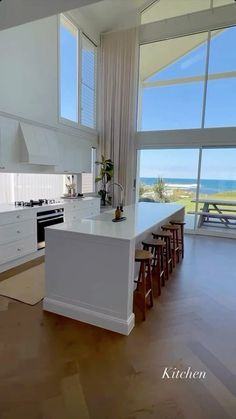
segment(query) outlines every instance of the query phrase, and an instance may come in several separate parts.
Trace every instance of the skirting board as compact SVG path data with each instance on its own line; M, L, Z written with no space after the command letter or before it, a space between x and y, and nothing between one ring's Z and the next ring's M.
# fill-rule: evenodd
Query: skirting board
M127 321L110 316L97 312L86 309L53 299L45 297L43 301L43 309L50 312L67 317L96 326L115 332L125 335L129 335L132 330L134 326L135 321L135 317L133 312Z

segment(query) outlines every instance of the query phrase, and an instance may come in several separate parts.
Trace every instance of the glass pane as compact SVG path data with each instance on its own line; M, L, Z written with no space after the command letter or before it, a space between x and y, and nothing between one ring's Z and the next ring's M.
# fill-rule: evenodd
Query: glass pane
M86 84L88 86L93 89L95 88L96 70L96 48L84 35L82 38L82 82Z
M159 0L151 6L146 9L141 15L141 23L144 24L165 19L183 15L196 12L198 11L205 10L210 8L211 1L209 0Z
M77 52L78 48L77 41L78 36L77 29L68 21L63 17L60 23L60 96L61 106L60 113L61 117L62 117L75 122L78 122L78 106L77 108L78 100L78 73Z
M96 111L95 113L96 105L96 52L97 48L87 37L83 35L82 40L82 84L81 107L81 124L91 128L94 128L96 124Z
M235 118L236 106L235 100L236 90L236 53L235 49L236 27L232 27L224 30L212 32L209 61L209 78L207 90L206 110L205 119L205 127L220 127L235 126L236 124Z
M141 46L140 51L140 84L139 107L139 118L138 129L148 131L159 130L197 128L201 128L202 118L202 111L204 87L204 77L206 62L206 49L207 33L194 35L163 41Z
M81 101L82 99L81 116L81 123L86 126L89 127L94 128L95 124L95 111L94 107L95 103L95 94L94 90L93 90L86 86L86 85L82 84Z
M223 78L225 79L213 80L208 81L207 98L206 106L205 123L205 128L214 127L228 127L236 125L235 112L236 114L236 104L235 100L236 94L236 78Z
M150 82L160 80L168 80L188 77L192 77L201 75L204 76L206 64L206 43L207 37L206 33L201 33L203 34L194 35L162 41L147 45L141 46L141 74L146 82ZM147 78L152 71L156 73Z
M191 201L196 198L197 178L199 151L198 149L165 149L163 150L141 150L140 155L139 197L140 201L155 202L176 202L185 206L186 210L186 214L187 228L194 229L194 217L195 203ZM193 214L188 214L188 212L193 212Z
M211 32L210 56L209 57L209 74L220 73L225 72L236 71L236 53L235 49L236 31L236 26L225 29Z
M216 149L203 149L202 154L202 161L200 187L200 202L198 207L200 212L209 213L209 217L205 216L198 216L198 228L206 229L210 232L211 230L236 232L236 213L236 167L235 163L236 159L236 148L218 148ZM227 214L225 218L221 215Z
M202 81L197 83L176 84L178 85L146 89L143 89L141 130L145 131L160 130L165 130L201 128L202 111L203 93L204 85Z

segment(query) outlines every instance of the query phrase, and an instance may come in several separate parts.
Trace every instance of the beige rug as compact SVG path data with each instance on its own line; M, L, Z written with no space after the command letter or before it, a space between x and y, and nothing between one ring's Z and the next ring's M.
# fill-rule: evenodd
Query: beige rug
M30 305L34 305L43 299L45 295L45 288L44 263L43 263L11 277L0 282L0 295L14 299Z

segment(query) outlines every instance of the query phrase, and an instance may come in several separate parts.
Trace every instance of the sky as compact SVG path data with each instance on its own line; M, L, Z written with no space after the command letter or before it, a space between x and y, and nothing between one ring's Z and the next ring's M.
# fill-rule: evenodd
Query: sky
M198 164L199 156L199 149L165 149L163 150L142 150L140 154L140 177L152 177L156 178L160 177L167 178L178 178L197 179ZM202 152L201 179L223 179L236 180L236 149L226 148L222 148L216 149L211 148L207 149L203 149Z
M142 125L141 129L145 131L173 129L201 128L204 85L202 81L154 88L146 88L143 95L142 112ZM147 177L197 178L198 150L186 149L184 150L145 150L141 151L140 176ZM236 126L236 78L227 78L208 81L205 121L205 127L219 127ZM209 74L232 71L236 71L236 50L235 46L236 34L236 26L219 33L213 33L210 49L209 66ZM236 179L236 150L223 149L217 150L203 150L202 179ZM165 80L200 75L204 75L206 55L206 42L165 69L151 77L146 81ZM147 44L140 48L148 48ZM168 48L168 41L163 41L167 43L166 47Z

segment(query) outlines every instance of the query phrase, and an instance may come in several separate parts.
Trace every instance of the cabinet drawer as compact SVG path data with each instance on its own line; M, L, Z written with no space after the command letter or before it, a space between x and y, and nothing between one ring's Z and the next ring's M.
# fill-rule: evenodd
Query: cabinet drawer
M37 250L36 236L35 235L31 235L31 236L15 242L2 245L0 245L0 263L4 263L21 257L25 255L33 252Z
M19 223L13 223L0 226L0 245L5 243L14 242L26 237L31 236L29 235L35 234L35 238L37 233L36 224L36 220L29 220L27 221L23 221Z
M19 223L20 221L24 221L36 218L36 213L34 210L30 209L26 209L24 210L14 211L0 214L0 226L2 225L15 223Z

